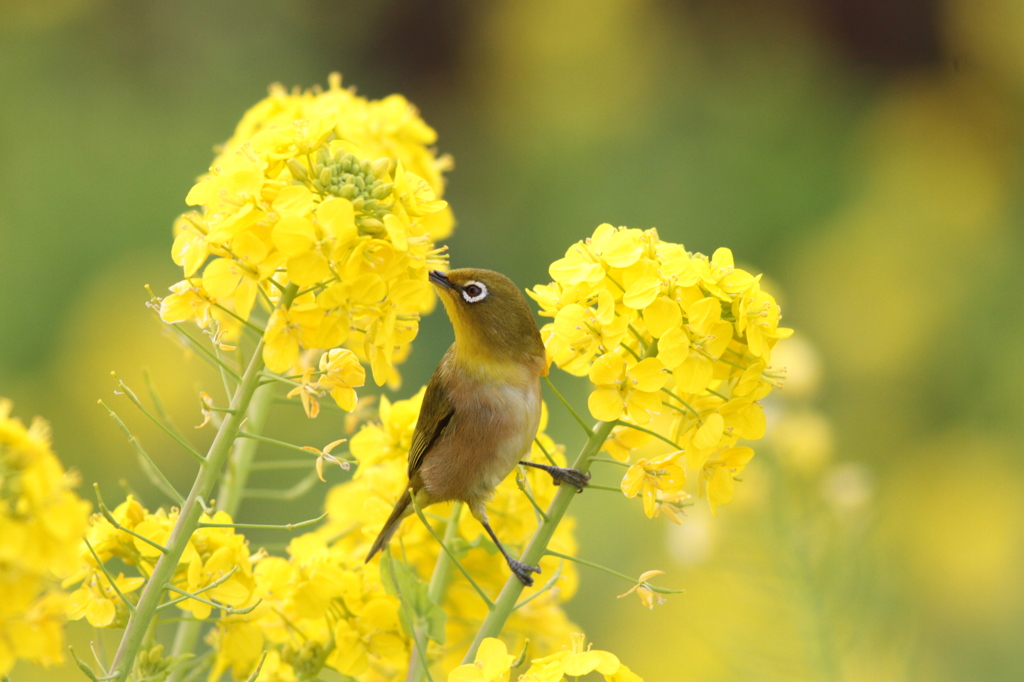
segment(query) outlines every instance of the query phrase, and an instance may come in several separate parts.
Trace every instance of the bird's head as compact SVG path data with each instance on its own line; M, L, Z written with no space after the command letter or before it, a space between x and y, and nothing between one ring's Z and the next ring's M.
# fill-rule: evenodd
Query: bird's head
M457 355L462 362L497 371L503 366L514 365L536 367L538 374L546 374L545 351L533 313L524 295L508 277L496 272L482 269L464 268L443 273L435 270L429 273L430 281L435 285L455 330Z

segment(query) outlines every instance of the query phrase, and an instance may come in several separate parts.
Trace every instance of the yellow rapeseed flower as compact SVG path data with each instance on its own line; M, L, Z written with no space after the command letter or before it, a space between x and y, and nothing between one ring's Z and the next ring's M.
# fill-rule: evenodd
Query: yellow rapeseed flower
M574 244L548 268L553 281L530 290L544 317L552 318L541 330L550 361L571 374L589 377L594 386L588 402L592 416L602 421L617 420L651 428L686 454L680 460L696 481L713 454L736 445L740 439L755 440L764 435L764 414L760 400L781 383L784 371L771 366L771 349L793 331L779 326L780 310L773 297L761 288L761 277L736 267L731 250L719 247L710 257L661 240L656 230L637 230L603 224L586 240ZM687 494L673 485L673 490L660 489L642 466L629 471L622 488L642 496L648 517L664 511L670 519L678 520L677 505ZM620 461L628 461L630 451L650 442L650 435L627 434L628 427L619 427L603 449ZM715 485L717 505L725 502L724 482Z
M67 605L67 617L72 620L86 619L90 625L98 628L115 627L124 627L129 615L127 607L121 600L108 578L101 571L93 570L90 577L75 591L68 596ZM126 577L122 574L115 577L114 582L121 593L127 595L138 589L145 583L145 579L140 577Z
M624 593L617 597L621 599L635 592L640 599L642 604L652 610L656 600L659 604L664 602L664 598L656 595L647 582L650 578L664 574L664 571L658 570L649 570L640 575L637 584Z
M651 434L625 426L618 426L613 429L611 436L604 443L601 449L620 462L627 462L632 451L650 442L652 438Z
M366 374L354 353L347 349L333 349L321 356L319 368L322 373L318 380L318 387L329 391L338 406L347 411L351 412L356 408L357 398L354 388L364 386Z
M514 655L509 654L506 645L501 640L488 637L481 642L473 663L462 665L450 672L448 676L448 682L508 682L510 675L510 668L515 659Z
M38 418L28 427L11 415L12 402L0 398L0 555L0 664L0 676L6 676L19 658L46 666L62 663L64 654L65 595L58 588L59 580L75 573L81 567L78 546L85 535L90 505L72 491L78 480L65 470L51 449L48 424Z
M404 357L418 330L418 316L434 307L434 296L426 276L431 268L446 267L443 252L433 242L450 234L453 221L443 194L442 172L451 165L447 157L437 157L430 147L437 137L408 102L397 95L375 103L340 87L340 77L332 76L329 89L288 93L278 86L246 115L211 167L189 192L185 202L196 208L176 221L172 257L186 276L159 305L162 318L170 324L192 319L202 327L217 326L216 337L234 338L241 328L240 320L265 322L263 358L271 372L301 372L312 363L302 350L327 351L344 346L370 366L377 385L398 381L394 365ZM290 285L302 294L285 306L280 299ZM342 403L354 408L355 402L341 389Z
M647 424L660 410L662 403L660 391L670 376L664 373L664 366L658 358L646 358L638 362L622 353L615 352L604 355L592 364L589 375L596 388L590 395L588 403L592 416L603 421L614 421L625 413L638 424Z
M320 528L290 541L287 558L260 553L246 557L244 539L231 529L205 527L197 531L175 573L175 586L192 593L224 580L201 596L225 605L254 607L250 612L224 615L192 599L178 604L200 618L217 621L210 641L217 653L210 680L230 670L236 680L248 678L266 650L268 654L260 679L287 680L314 678L324 667L361 679L385 680L404 679L411 653L411 641L401 624L401 601L384 590L379 563L364 563L366 551L405 485L408 451L423 397L423 389L409 399L391 402L382 396L375 420L363 425L347 445L358 466L352 479L334 488L328 495L329 520ZM502 632L515 639L530 636L532 649L541 655L553 652L569 635L571 626L561 606L575 591L578 578L574 564L552 555L541 559L544 573L556 580L551 588L515 611ZM524 485L543 508L550 504L558 490L544 471L531 469L525 473L513 472L497 489L490 507L493 525L510 546L521 548L538 526L534 508L519 486ZM488 550L489 540L471 514L463 513L459 526L460 561L485 591L496 594L509 577L503 557ZM487 608L468 584L460 580L449 587L441 605L447 613L446 638L451 644L470 640ZM423 578L432 570L442 549L414 516L400 530L403 558ZM137 532L161 541L174 514L149 514L131 499L114 511L114 517ZM103 557L126 556L125 563L149 566L136 537L124 547L121 533L106 525ZM480 666L470 666L487 680L508 679L509 654L490 643L480 650ZM543 462L545 450L559 465L566 465L563 449L546 436L547 410L544 406L533 458ZM556 530L549 547L563 554L576 554L573 519L566 517ZM341 349L330 356L324 371L325 382L348 379L330 374L352 370L351 359ZM464 652L460 644L438 649L440 666L451 670ZM212 520L227 522L223 514ZM458 674L474 675L468 668Z
M722 452L705 464L703 474L706 481L706 491L711 510L714 514L718 505L725 504L732 500L735 486L734 477L743 470L754 454L753 450L748 447L733 447Z
M622 491L627 497L632 498L641 495L645 513L650 519L657 515L657 495L659 491L671 495L681 492L686 483L685 470L675 462L683 452L677 451L651 460L641 459L629 467L620 485Z
M522 682L556 682L567 677L575 678L594 672L602 674L606 680L614 680L623 667L618 657L607 651L595 650L589 647L585 648L585 636L580 633L572 633L571 638L571 647L546 657L532 660L530 669L518 679ZM640 680L635 674L629 673L633 677L618 677L623 681L631 679Z

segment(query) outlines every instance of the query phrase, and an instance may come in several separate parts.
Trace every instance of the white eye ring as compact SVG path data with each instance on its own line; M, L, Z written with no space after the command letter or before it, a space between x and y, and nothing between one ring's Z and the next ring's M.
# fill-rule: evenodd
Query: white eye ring
M469 303L475 303L487 297L489 292L485 284L481 282L471 280L466 283L461 292L464 299ZM475 295L471 295L468 290L475 287L479 290Z

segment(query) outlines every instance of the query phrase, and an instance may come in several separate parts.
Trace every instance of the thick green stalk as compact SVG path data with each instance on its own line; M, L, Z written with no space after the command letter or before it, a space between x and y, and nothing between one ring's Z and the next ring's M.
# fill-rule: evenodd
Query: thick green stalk
M439 552L428 588L428 597L432 603L441 605L452 575L453 564L447 553L442 548ZM458 525L462 507L462 502L455 502L450 513L443 538L444 544L449 547L458 534ZM425 679L426 671L417 653L413 651L410 658L410 665L407 677L407 682L421 682ZM426 641L422 633L416 641ZM415 640L412 647L416 647Z
M235 446L229 460L228 468L219 488L217 509L227 512L234 519L238 512L259 442L259 440L246 438L240 440ZM246 432L258 435L263 433L273 402L276 385L271 383L257 388L247 411L248 418L245 424Z
M259 442L254 439L239 439L232 451L227 470L219 488L217 503L218 509L226 511L234 519L238 511ZM257 388L247 410L248 419L245 424L246 431L260 434L265 426L273 402L275 385L269 384ZM196 620L184 620L178 624L172 648L171 656L178 656L195 651L204 623ZM171 673L167 682L180 682L186 670L182 665Z
M538 527L519 560L530 565L538 565L556 529L576 494L576 489L568 485L562 485L549 506L546 518ZM476 652L485 637L497 637L513 610L524 589L523 583L515 576L511 575L506 582L490 612L483 622L473 642L464 659L464 663L473 663ZM614 422L597 422L591 430L591 434L574 463L573 467L584 472L588 471L592 460L597 454L614 427Z
M184 620L178 624L172 647L172 656L179 656L185 653L194 653L204 624L201 620ZM184 665L177 665L167 678L167 682L180 682L189 672L188 667Z
M259 383L264 365L262 355L263 343L259 342L231 402L231 410L218 431L190 492L182 506L176 523L166 544L167 552L161 555L152 574L141 592L136 609L130 618L110 671L122 682L127 680L148 627L154 618L167 584L171 581L181 556L198 525L203 508L198 498L208 499L221 474L235 439L245 417L247 409Z

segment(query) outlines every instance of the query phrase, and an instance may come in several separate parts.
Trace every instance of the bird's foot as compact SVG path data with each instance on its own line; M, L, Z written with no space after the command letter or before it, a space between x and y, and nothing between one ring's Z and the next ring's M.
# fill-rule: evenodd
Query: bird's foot
M526 586L531 586L535 583L530 573L541 573L541 568L529 565L514 559L508 558L508 564L511 570L522 583Z
M574 468L552 467L546 470L552 477L555 485L559 485L564 482L575 487L578 492L582 492L583 488L588 485L591 475Z

